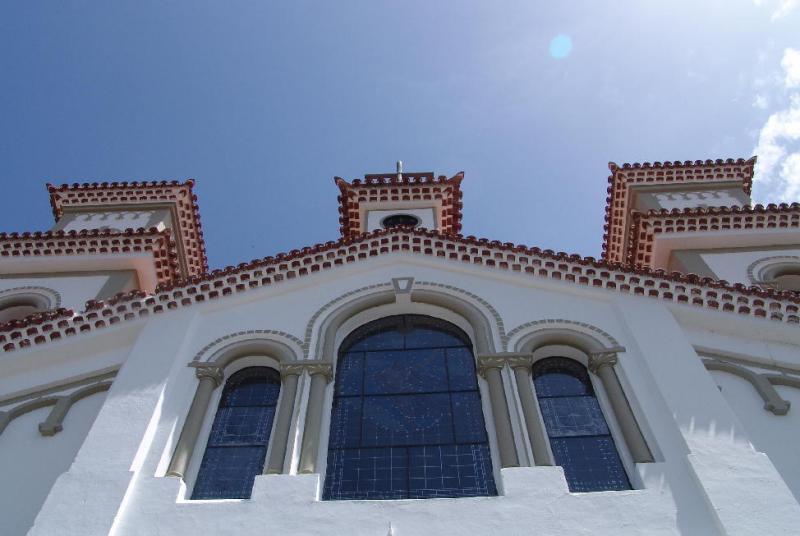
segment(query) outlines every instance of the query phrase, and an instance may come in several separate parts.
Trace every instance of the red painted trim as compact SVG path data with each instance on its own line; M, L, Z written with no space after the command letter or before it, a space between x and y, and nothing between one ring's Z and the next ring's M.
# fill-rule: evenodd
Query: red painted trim
M123 232L117 232L105 230L55 231L27 233L0 233L0 258L17 258L68 255L112 254L134 252L149 252L153 255L154 265L159 284L174 280L179 274L177 247L168 230L160 231L154 228L148 229L135 229L129 229Z
M355 179L350 183L339 177L333 178L342 193L339 197L340 230L343 237L355 237L361 233L360 204L366 202L427 201L441 201L442 209L440 231L444 235L458 234L462 228L461 223L463 205L461 201L463 195L459 187L465 173L460 172L448 179L444 176L434 177L434 173L403 173L398 180L397 174L378 174L366 175L364 180Z
M627 262L629 266L653 268L652 250L654 242L658 234L667 233L682 233L780 228L800 228L800 203L792 204L772 204L765 206L739 207L694 208L652 211L645 213L633 212L632 217L631 228L628 235Z
M744 192L750 194L756 157L748 159L707 160L701 161L638 163L618 165L612 162L608 164L611 172L606 203L602 258L614 262L626 262L628 257L626 249L630 238L624 234L634 208L629 207L631 186L640 185L656 185L709 183L733 181L741 181Z
M188 275L197 275L207 272L208 265L197 199L193 192L194 180L190 179L182 183L175 181L78 183L59 185L47 184L54 216L60 218L65 207L115 205L119 204L130 205L166 202L175 203L181 240L187 256Z
M408 253L517 273L521 276L559 281L631 295L640 296L790 324L800 323L800 299L791 293L736 284L731 285L709 278L645 269L632 269L622 265L569 254L457 235L445 235L427 230L394 228L341 239L238 265L173 283L161 284L153 296L137 290L106 301L88 301L84 312L71 316L70 312L55 316L33 315L17 323L0 326L0 347L8 352L104 328L113 325L259 288L268 287L290 280L387 254Z

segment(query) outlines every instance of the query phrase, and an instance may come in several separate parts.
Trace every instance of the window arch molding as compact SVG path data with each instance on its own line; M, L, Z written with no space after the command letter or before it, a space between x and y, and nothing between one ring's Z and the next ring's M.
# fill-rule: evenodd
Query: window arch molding
M248 367L264 367L276 370L281 376L281 389L264 467L264 473L280 473L284 471L287 448L299 377L311 362L302 360L302 351L295 338L281 332L266 330L252 330L231 334L220 338L203 348L188 365L195 370L198 383L166 472L166 476L175 476L184 479L195 474L199 466L197 453L208 435L213 419L211 408L216 409L223 391L217 387L225 384L225 379Z
M347 319L342 323L335 339L333 369L337 367L341 347L351 335L367 324L389 317L407 315L427 316L451 324L464 332L469 339L474 358L479 355L477 346L476 325L460 314L450 309L424 302L407 302L383 305L362 311ZM478 387L481 393L486 415L486 425L489 436L490 451L495 464L503 467L519 465L504 388L500 385L490 385L488 378L478 376ZM328 433L330 426L329 419L333 395L332 391L325 397L319 449L316 465L321 470L326 467ZM479 324L477 329L485 328Z
M419 315L425 305L446 310L462 318L471 329L465 331L474 337L472 341L476 354L499 352L502 347L502 327L498 324L499 318L486 311L482 304L459 289L445 285L435 287L430 283L414 285L413 278L401 278L407 285L406 290L401 290L396 278L391 286L371 287L367 293L356 296L327 310L327 305L311 317L316 319L314 324L309 326L308 331L317 337L309 343L309 356L316 356L319 362L333 365L339 345L344 338L341 333L344 324L361 313L383 306L405 304L409 306L408 313ZM312 374L304 426L298 473L316 473L320 465L321 457L320 440L323 433L323 415L328 403L327 382L331 380L332 368ZM502 467L513 467L519 465L505 390L499 371L490 370L484 375L489 385L489 397L492 413L496 441Z
M748 278L753 285L765 286L782 290L777 280L778 277L790 275L800 279L800 256L784 255L780 256L772 256L759 259L750 264L747 269Z
M16 307L24 307L33 308L33 310L23 314L20 318L36 312L40 312L55 309L61 306L61 295L56 291L46 287L29 286L27 287L17 287L0 291L0 323L20 319L13 317L3 320L3 311Z
M405 295L411 303L433 305L452 311L467 320L474 330L475 338L473 342L478 352L485 353L500 351L502 346L501 337L502 330L493 314L484 310L482 304L466 296L456 292L460 290L441 285L442 290L435 289L430 286L415 288L412 279L410 291ZM311 317L316 319L308 330L316 334L316 338L309 343L309 355L317 355L319 359L332 361L335 356L338 332L344 322L361 312L378 306L407 301L394 289L387 286L379 290L373 289L327 310L327 305Z
M544 319L515 328L510 334L510 348L515 349L508 361L514 371L518 394L535 464L540 465L553 465L553 458L538 403L533 388L531 373L533 365L540 360L556 356L562 356L576 361L588 369L590 378L600 401L605 407L607 418L621 437L622 452L629 454L632 462L639 463L653 462L654 458L628 400L616 371L618 358L617 354L625 351L613 336L598 328L589 324L557 319Z

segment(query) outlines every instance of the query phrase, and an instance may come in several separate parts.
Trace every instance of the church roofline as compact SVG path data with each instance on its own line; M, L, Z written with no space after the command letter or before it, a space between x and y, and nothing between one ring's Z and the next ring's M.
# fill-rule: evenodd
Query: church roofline
M620 165L610 161L608 165L611 174L608 178L604 231L602 247L602 259L618 262L627 262L627 254L625 250L628 240L625 234L626 222L632 209L628 204L631 186L657 186L675 184L714 182L741 181L743 191L750 196L757 157L749 158L662 162L625 163ZM686 171L697 170L703 173L695 175Z
M159 230L153 227L148 229L143 228L127 229L121 232L108 230L90 229L63 231L25 232L0 232L0 258L17 259L29 259L50 256L81 255L114 254L146 251L153 255L155 273L159 284L179 278L179 267L177 247L169 229Z
M178 221L175 222L187 257L187 264L191 259L195 266L189 266L190 275L208 272L208 263L197 196L192 192L195 182L192 178L182 182L176 180L148 181L75 183L56 185L48 183L47 188L50 195L50 201L54 217L58 220L63 214L65 208L117 205L128 205L163 203L172 203L176 205Z
M423 200L440 202L442 206L442 214L441 233L446 234L458 234L461 230L462 209L463 205L461 201L463 194L460 188L465 173L461 171L448 178L444 175L434 176L433 172L403 172L365 175L364 180L354 179L351 183L340 177L334 177L334 181L339 188L341 193L339 197L340 229L342 236L357 236L363 231L359 207L361 203L374 202L398 202Z
M0 349L12 351L92 331L123 322L263 287L385 254L410 253L494 268L549 280L564 281L585 287L600 288L626 295L640 296L792 324L800 323L800 299L790 293L726 282L677 272L667 273L661 270L637 269L588 257L461 235L446 235L421 229L391 228L291 251L159 286L152 296L138 290L120 294L106 301L92 300L87 302L85 311L77 315L68 310L57 313L37 313L23 319L0 325Z

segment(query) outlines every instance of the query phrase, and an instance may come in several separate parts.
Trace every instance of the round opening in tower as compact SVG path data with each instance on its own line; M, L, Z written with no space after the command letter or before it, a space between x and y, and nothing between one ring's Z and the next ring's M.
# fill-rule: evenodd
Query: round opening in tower
M402 226L417 227L420 223L420 219L414 215L408 214L395 214L386 217L382 220L381 224L383 228L387 229Z

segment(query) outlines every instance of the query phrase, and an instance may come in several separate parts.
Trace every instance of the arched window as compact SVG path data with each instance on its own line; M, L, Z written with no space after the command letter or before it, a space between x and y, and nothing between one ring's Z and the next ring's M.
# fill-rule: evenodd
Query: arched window
M355 331L342 344L338 361L331 421L326 479L323 494L323 499L398 499L497 495L471 346L467 335L451 324L424 316L407 315L386 318L370 323Z
M192 499L250 498L255 476L262 473L281 383L280 374L274 369L266 367L249 367L236 372L226 382L215 417L193 491Z
M58 295L48 289L40 289L32 290L28 288L22 288L18 289L10 289L7 291L0 292L0 324L14 320L19 320L31 314L38 312L45 311L51 308L54 300L49 294L53 294L56 298Z
M582 492L632 489L603 413L595 394L587 369L575 360L562 357L549 357L536 362L532 370L534 387L556 465L562 466L571 492Z

